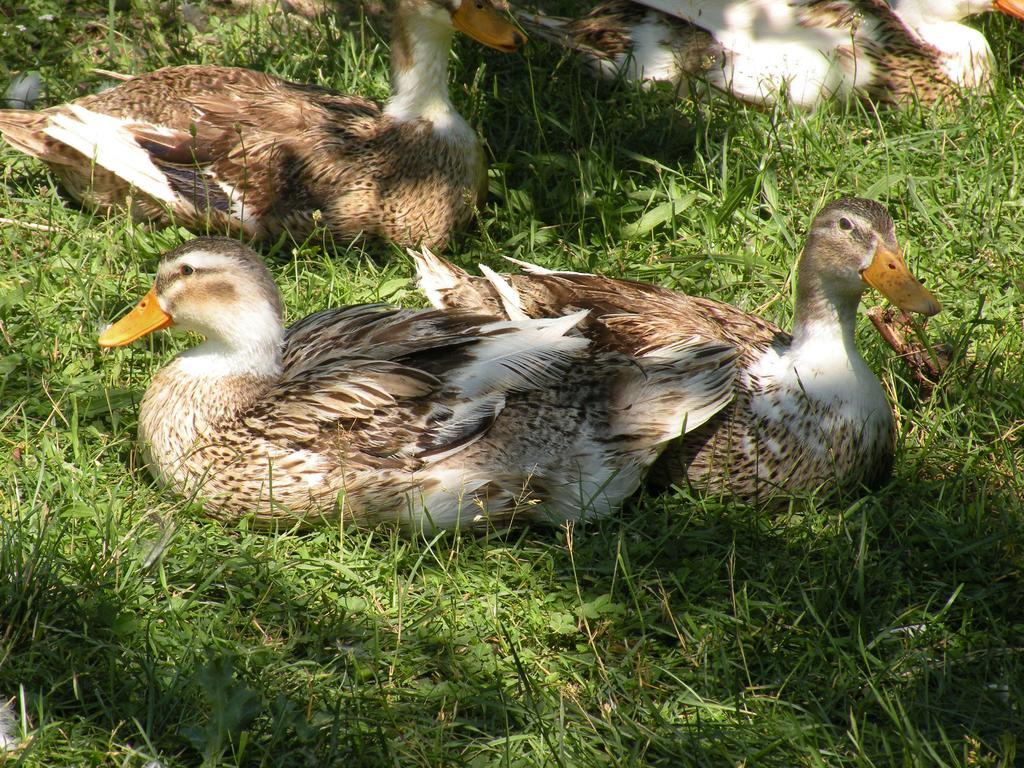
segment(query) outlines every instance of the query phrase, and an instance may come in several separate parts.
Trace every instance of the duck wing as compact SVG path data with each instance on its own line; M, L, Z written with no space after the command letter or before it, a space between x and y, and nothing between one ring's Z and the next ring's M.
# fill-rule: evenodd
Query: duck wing
M287 82L273 76L240 68L185 66L167 68L132 78L113 89L46 111L47 121L33 126L37 145L58 145L45 154L19 134L11 142L48 162L69 165L84 158L138 189L187 221L213 213L241 224L243 230L255 235L265 229L264 217L286 215L281 211L305 211L323 207L320 200L311 200L308 186L296 182L306 172L309 158L324 151L326 141L333 152L332 165L345 169L344 158L366 152L365 141L380 113L378 105L363 98L339 95L323 88ZM350 173L359 175L357 162ZM344 185L345 178L332 180Z
M650 284L583 273L549 270L521 261L509 259L523 268L522 274L499 275L482 266L484 277L472 276L426 249L410 250L409 254L416 264L418 285L434 307L498 313L508 317L552 317L586 310L588 314L580 323L580 330L601 348L613 349L627 355L642 356L655 349L691 338L726 344L739 351L745 362L770 346L789 343L789 335L770 322L725 303L672 291Z
M582 319L580 315L513 323L477 313L402 310L382 305L360 305L310 315L288 330L283 357L284 374L246 416L247 427L294 445L313 445L344 440L352 450L375 455L435 461L470 445L484 435L499 416L509 395L551 387L586 351L588 340L567 334Z
M768 321L725 303L672 291L658 286L633 281L586 274L556 272L540 274L509 275L507 280L530 316L583 309L589 310L591 326L585 330L598 344L638 356L678 339L694 337L726 343L741 351L761 351L774 343L788 340L788 335Z

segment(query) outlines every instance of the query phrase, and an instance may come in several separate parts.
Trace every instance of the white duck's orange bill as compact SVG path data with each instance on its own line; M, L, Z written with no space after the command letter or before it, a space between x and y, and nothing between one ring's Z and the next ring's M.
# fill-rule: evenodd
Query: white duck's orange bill
M477 41L504 52L513 52L525 44L527 38L519 29L503 16L491 5L490 0L462 0L461 6L451 15L455 28Z
M1021 20L1024 20L1024 1L1020 0L995 0L994 7L1000 11Z
M155 284L149 291L128 314L107 329L100 335L98 342L101 347L113 347L126 345L139 338L168 326L172 323L172 317L162 310L157 300Z
M918 312L928 317L941 312L941 306L931 293L911 274L900 251L893 251L880 244L876 250L871 264L860 273L866 283L880 292L899 308L909 312Z

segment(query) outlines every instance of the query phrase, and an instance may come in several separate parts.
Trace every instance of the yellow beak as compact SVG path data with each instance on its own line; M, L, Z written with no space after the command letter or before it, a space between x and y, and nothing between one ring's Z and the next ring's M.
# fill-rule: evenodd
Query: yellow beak
M166 327L173 322L171 316L162 310L156 296L156 289L155 284L132 310L120 320L108 328L100 335L98 342L101 347L112 347L125 345L148 334Z
M461 6L452 14L453 25L460 31L479 42L504 52L513 52L524 44L528 38L509 21L501 16L488 0L462 0Z
M1024 2L1021 0L995 0L994 7L1000 11L1021 20L1024 20Z
M910 312L918 312L928 317L941 312L941 306L931 293L911 274L899 249L892 251L879 243L870 265L860 273L866 283L880 292L902 310Z

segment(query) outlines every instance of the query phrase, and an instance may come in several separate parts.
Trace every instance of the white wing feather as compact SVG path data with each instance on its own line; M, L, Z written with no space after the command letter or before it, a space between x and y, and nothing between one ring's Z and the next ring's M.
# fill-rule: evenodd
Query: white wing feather
M472 358L451 382L465 397L478 397L486 393L502 391L524 391L551 384L589 344L588 340L580 336L566 336L586 315L586 310L562 317L523 321L501 321L481 326L481 334L493 334L472 347Z
M806 107L814 106L824 97L853 87L836 63L839 46L851 44L851 31L839 28L802 26L800 17L802 3L773 0L635 0L641 5L690 22L710 31L727 52L724 69L707 72L707 80L715 87L732 93L743 100L771 104L783 88L793 103Z
M502 303L503 309L510 320L526 320L530 318L523 308L519 295L509 284L506 279L484 264L479 264L479 269L488 282L496 291Z
M177 197L164 175L152 161L149 155L136 141L127 127L131 122L95 112L72 103L65 106L71 114L61 112L53 115L44 131L50 137L65 144L91 159L99 166L109 171L154 198L169 203L174 202ZM154 133L161 133L160 127L147 125L147 130Z

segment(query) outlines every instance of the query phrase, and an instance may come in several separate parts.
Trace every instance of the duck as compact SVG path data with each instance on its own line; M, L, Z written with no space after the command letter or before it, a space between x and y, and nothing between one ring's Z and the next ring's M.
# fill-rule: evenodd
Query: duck
M204 237L187 242L162 256L152 288L127 315L101 333L97 342L104 348L121 346L168 326L200 334L205 340L173 358L153 376L139 407L138 432L144 462L159 485L201 503L207 515L225 521L252 520L254 524L310 526L323 522L392 523L413 532L512 525L514 521L556 524L608 515L637 489L646 471L673 437L710 419L731 399L731 349L716 342L673 343L638 357L598 349L574 330L585 313L515 321L475 311L398 308L377 303L329 309L302 318L285 330L281 296L266 265L250 248L233 239Z
M1023 0L891 0L792 0L607 0L577 19L520 10L516 12L523 26L543 38L579 53L600 76L643 82L664 81L673 83L682 97L694 93L690 85L706 84L712 93L725 93L747 104L770 108L783 99L799 108L814 108L831 99L857 99L883 105L934 105L967 90L989 88L993 66L992 52L983 34L961 22L971 15L996 10L1024 20Z
M125 204L135 220L174 223L202 233L233 234L257 242L275 241L285 231L301 241L319 225L344 242L362 234L407 245L444 246L452 233L468 223L486 195L486 164L479 136L456 110L447 91L447 61L455 29L499 51L512 52L525 43L526 37L487 0L399 0L392 23L391 52L392 92L385 104L243 68L199 65L172 66L129 78L111 89L42 111L0 110L0 134L9 145L46 163L72 198L91 209L108 212Z
M503 275L484 267L484 276L473 276L426 249L409 251L416 263L418 284L434 307L494 312L510 318L545 317L588 311L579 328L600 348L642 357L647 349L700 341L723 344L737 352L732 362L734 395L729 404L700 427L683 434L664 450L649 472L649 485L658 490L674 485L756 504L822 493L849 493L878 487L891 475L896 435L892 411L880 383L855 346L857 308L866 289L874 287L902 310L931 317L942 309L937 299L911 274L896 239L893 221L883 205L871 199L845 198L826 204L813 220L798 263L792 332L786 332L770 321L720 301L683 294L654 285L583 273L547 270L521 261L524 273Z

